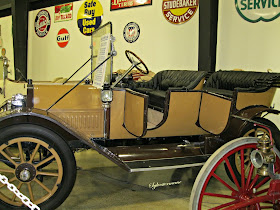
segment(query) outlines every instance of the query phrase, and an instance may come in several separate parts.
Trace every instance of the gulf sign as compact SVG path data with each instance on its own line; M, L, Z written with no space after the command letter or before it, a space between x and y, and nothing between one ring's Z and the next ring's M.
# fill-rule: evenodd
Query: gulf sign
M66 30L68 29L63 28L58 32L57 37L57 42L58 46L62 48L66 47L69 42L70 38L70 35L68 31Z
M242 18L249 22L255 23L261 21L267 22L272 21L279 17L280 15L280 0L235 0L235 4L237 11Z
M182 24L190 20L194 15L198 9L199 4L199 0L163 0L162 7L162 11L164 16L167 21L173 24Z

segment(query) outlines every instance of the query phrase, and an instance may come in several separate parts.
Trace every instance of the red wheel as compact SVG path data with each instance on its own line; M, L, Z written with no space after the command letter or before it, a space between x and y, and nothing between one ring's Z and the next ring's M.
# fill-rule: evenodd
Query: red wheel
M269 200L270 196L266 196L269 188L270 177L262 177L253 173L254 169L253 163L245 163L246 150L252 150L256 149L258 138L244 137L232 141L219 148L208 160L202 168L197 177L193 187L190 199L190 209L194 210L209 209L217 210L220 209L236 209L235 205L239 205L244 205L240 208L240 206L237 209L269 209L273 209L272 201ZM241 184L238 180L229 161L229 156L236 154L240 154L241 164L240 163L241 171ZM280 154L278 150L274 147L277 158L275 165L275 170L278 174L280 170L280 159L279 161ZM230 172L231 177L230 178L224 168L224 164L226 164ZM248 164L250 169L246 174L245 172ZM233 183L231 180L232 177Z

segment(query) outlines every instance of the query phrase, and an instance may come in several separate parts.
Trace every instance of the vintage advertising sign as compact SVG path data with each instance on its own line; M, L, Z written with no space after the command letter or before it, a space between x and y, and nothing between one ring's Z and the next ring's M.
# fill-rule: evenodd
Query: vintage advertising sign
M85 35L90 36L94 30L98 28L101 24L103 15L103 10L102 6L98 0L86 0L81 6L78 12L77 19L77 21L78 27L81 33Z
M235 3L237 11L241 17L247 21L254 23L261 21L267 22L272 21L279 17L280 15L280 0L235 0Z
M132 43L136 41L137 41L138 37L139 39L140 33L140 28L138 24L134 22L131 22L127 24L124 29L123 34L124 38L128 43Z
M194 15L198 9L199 4L199 0L163 0L162 7L162 11L164 16L167 21L173 24L181 24L186 22L190 20Z
M73 18L73 3L66 3L68 4L63 4L55 6L54 22L58 22L72 20Z
M69 42L70 38L70 35L67 29L63 28L61 29L60 29L57 35L57 42L58 46L62 48L66 47Z
M129 8L134 7L141 6L152 5L152 0L111 0L111 9L110 9L111 11L114 10Z
M51 20L49 12L46 10L40 10L36 16L34 25L35 29L35 34L36 32L37 36L41 38L46 36L48 33L50 29L51 24Z

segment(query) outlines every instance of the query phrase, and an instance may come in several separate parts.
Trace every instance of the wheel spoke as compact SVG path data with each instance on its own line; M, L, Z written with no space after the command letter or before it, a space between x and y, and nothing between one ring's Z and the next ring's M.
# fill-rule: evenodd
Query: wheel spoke
M245 189L244 190L245 187L245 181L244 166L244 149L242 149L241 152L241 185L243 192Z
M259 177L258 173L253 180L248 188L248 191L252 190L257 181ZM256 186L255 188L257 189Z
M31 162L33 161L36 154L40 146L40 144L38 143L35 148L29 161L29 163L33 163Z
M229 202L216 207L209 209L210 210L218 210L232 205L238 203L238 200L234 200L236 201Z
M260 195L269 191L267 190L270 188L265 188L267 189L264 189L260 191L255 193L255 195Z
M11 183L13 182L18 179L16 177L12 177L14 178L8 180L10 184ZM1 185L0 186L1 189L3 187L7 185L3 184Z
M233 192L238 192L234 189L228 184L217 175L214 173L213 172L213 177L214 177L219 181L230 190Z
M25 161L24 158L23 151L22 147L21 142L18 142L19 156L20 154L21 163Z
M43 189L49 193L51 193L51 190L41 182L36 178L34 179L36 183L40 185Z
M23 184L21 181L17 187L18 190L20 190ZM15 201L16 197L16 194L14 194L12 198L12 201Z
M250 170L248 175L246 184L246 188L248 188L251 180L254 168L254 166L251 162L250 164Z
M0 153L9 161L15 166L19 166L18 165L15 161L11 159L11 157L7 155L4 151L1 150Z
M226 158L225 161L228 168L233 179L236 186L237 186L238 190L241 190L240 186L235 175L235 173L234 173L232 168L228 160L228 158Z
M230 199L234 199L235 201L236 197L230 195L226 195L214 193L205 192L204 195L214 197L225 198Z
M13 169L0 169L0 172L10 173L14 173L16 171Z
M255 186L256 190L257 189L266 183L270 180L270 177L265 177L262 181Z
M17 155L14 155L14 153L10 151L10 149L8 147L4 149L5 153L9 156L11 157L15 157Z
M56 178L59 174L58 173L54 173L48 172L39 171L38 170L37 175L51 176L56 176Z
M31 201L34 202L34 197L31 185L31 183L27 183L29 193Z
M245 170L245 174L247 174L251 167L251 160L246 167Z
M47 158L39 163L34 166L37 167L37 168L46 163L55 158L54 155L51 155L51 156Z

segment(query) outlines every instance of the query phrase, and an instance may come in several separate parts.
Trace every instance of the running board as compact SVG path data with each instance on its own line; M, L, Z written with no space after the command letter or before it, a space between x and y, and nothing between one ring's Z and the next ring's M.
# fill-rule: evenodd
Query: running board
M200 142L194 142L196 143L178 144L179 143L165 144L142 145L136 146L126 146L112 147L106 148L109 150L126 166L129 172L136 172L147 171L160 170L182 168L200 166L204 165L204 164L210 156L210 154L204 154L204 143Z
M174 169L192 167L200 166L204 165L204 164L210 156L211 155L203 155L201 156L195 156L178 158L168 159L151 160L139 161L135 161L125 162L128 166L130 168L130 172L137 172L148 171L163 170Z

